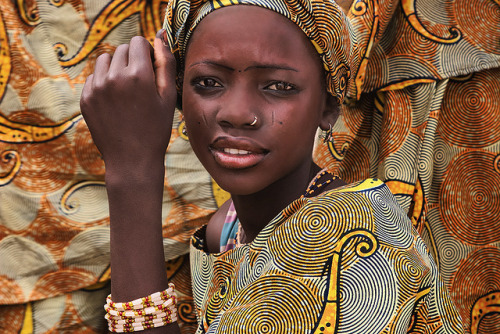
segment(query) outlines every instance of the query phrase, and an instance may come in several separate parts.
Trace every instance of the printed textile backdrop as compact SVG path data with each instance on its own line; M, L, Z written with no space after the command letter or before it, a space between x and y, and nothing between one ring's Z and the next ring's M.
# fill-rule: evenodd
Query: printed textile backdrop
M355 2L349 10L349 16L360 34L358 42L362 47L360 68L350 73L355 82L350 93L352 100L360 96L359 100L344 107L342 116L335 126L335 139L327 145L319 145L315 153L318 162L335 170L348 182L369 177L377 177L385 181L400 203L408 211L412 221L431 249L441 274L462 317L467 333L500 333L500 61L500 2L496 0L399 0L364 0Z
M350 93L350 104L343 107L343 114L335 126L333 143L318 145L315 154L318 163L329 166L349 182L374 176L386 181L425 238L470 333L500 333L500 112L500 3L495 0L363 0L345 8L360 33L358 42L363 46L360 68L351 70L356 83ZM151 40L161 27L166 1L158 0L0 0L0 333L102 333L105 327L102 304L109 291L109 224L105 189L103 182L104 166L79 113L79 98L85 78L91 73L97 56L129 41L133 35L142 35ZM195 326L187 257L189 237L227 197L213 182L194 156L181 130L183 124L177 115L165 161L167 167L164 198L164 241L167 257L166 271L180 292L179 311L184 333L193 333Z
M1 11L0 24L0 305L0 333L102 333L105 329L103 302L109 291L109 223L106 193L103 180L104 165L79 112L79 99L84 81L92 71L96 57L105 52L113 52L118 45L126 43L135 35L143 35L151 41L163 23L166 1L126 1L0 0ZM165 161L169 168L165 179L164 222L165 247L168 260L166 271L180 293L179 314L186 333L192 332L196 321L192 311L190 277L187 256L189 238L196 228L203 224L217 207L216 199L222 200L217 188L191 152L187 138L179 137L180 120L177 116L168 154Z

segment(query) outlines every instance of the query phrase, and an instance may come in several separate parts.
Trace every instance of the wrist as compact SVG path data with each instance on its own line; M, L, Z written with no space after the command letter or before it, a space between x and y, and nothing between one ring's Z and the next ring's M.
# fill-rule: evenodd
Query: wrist
M144 186L145 187L160 183L163 188L163 181L165 173L165 169L164 160L162 159L157 161L143 162L139 162L132 164L106 163L105 179L108 190L116 188L120 188L127 185L138 187Z
M111 224L112 229L118 227L123 227L127 226L127 230L138 230L141 226L157 225L161 227L161 217L163 197L165 168L162 161L161 163L152 164L146 168L142 167L132 168L125 168L121 166L114 168L107 169L105 179L109 205Z

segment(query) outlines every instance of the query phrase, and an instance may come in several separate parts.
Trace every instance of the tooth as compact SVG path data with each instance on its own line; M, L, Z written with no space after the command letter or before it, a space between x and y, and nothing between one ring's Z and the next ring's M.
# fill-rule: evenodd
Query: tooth
M226 153L234 155L243 155L250 154L250 151L237 149L235 148L225 148L222 150Z

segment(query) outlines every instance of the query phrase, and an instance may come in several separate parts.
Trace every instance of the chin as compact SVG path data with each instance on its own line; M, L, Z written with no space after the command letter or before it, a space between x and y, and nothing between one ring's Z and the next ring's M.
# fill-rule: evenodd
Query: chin
M261 183L263 180L260 180L261 182L256 182L250 178L247 178L241 175L230 176L227 174L236 174L234 173L226 173L225 175L217 177L218 176L212 176L217 184L225 191L233 195L237 195L242 196L251 195L259 192L265 189L265 185Z

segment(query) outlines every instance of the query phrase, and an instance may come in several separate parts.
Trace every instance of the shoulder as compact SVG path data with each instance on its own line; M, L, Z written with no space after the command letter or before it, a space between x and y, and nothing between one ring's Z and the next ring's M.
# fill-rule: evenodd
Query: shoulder
M348 245L350 240L369 242L378 248L379 245L405 249L413 243L415 236L411 223L403 209L398 204L387 186L379 180L370 179L341 187L324 193L314 198L300 200L295 204L295 208L287 213L268 235L267 244L271 253L278 257L280 263L289 263L293 268L298 262L311 270L311 260L319 260L318 267L313 270L317 274L324 270L323 265L328 258Z
M307 212L313 210L317 210L327 216L332 218L332 223L337 224L343 221L350 221L349 227L359 223L363 224L368 221L403 221L410 224L405 211L399 204L387 185L379 179L367 179L328 191L308 201L300 211Z
M281 241L287 240L294 243L304 245L322 243L326 245L333 245L351 230L374 230L375 215L374 198L381 198L386 197L383 188L388 188L380 181L371 179L330 190L312 198L300 199L287 208L282 221L276 226L274 237L280 237Z
M303 225L317 224L319 220L325 225L323 230L326 231L332 229L339 231L359 228L372 229L375 221L377 217L386 216L386 219L392 220L396 214L401 220L406 216L405 212L398 204L388 187L381 181L377 179L368 179L340 187L323 193L313 198L306 199L290 216L290 223L295 224L305 224Z

